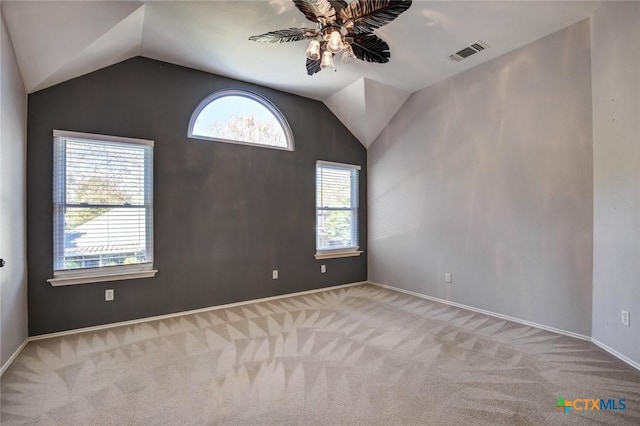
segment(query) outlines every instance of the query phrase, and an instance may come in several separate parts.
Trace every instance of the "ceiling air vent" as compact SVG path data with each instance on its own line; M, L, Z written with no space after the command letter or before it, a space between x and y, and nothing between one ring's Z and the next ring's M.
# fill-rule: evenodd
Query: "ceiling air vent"
M490 47L485 43L481 41L476 41L469 46L449 56L450 59L455 62L459 62L466 58L486 49Z

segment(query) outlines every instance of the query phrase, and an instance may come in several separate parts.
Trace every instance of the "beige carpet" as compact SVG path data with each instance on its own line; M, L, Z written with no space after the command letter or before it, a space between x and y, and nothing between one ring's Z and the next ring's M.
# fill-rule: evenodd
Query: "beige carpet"
M169 319L29 343L1 378L1 425L27 424L66 425L303 424L350 425L579 424L640 425L640 373L590 343L368 285L358 286ZM626 410L570 411L566 414L554 408L559 396L569 400L577 398L625 399Z

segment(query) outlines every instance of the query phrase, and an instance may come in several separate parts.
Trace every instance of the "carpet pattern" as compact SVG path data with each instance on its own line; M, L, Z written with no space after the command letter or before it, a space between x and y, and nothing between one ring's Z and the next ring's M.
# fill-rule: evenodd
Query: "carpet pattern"
M0 421L3 425L161 425L204 424L437 425L530 425L555 424L640 425L640 373L591 343L369 285L362 285L288 298L68 336L30 342L1 378ZM625 399L626 410L571 410L567 414L554 408L559 398Z

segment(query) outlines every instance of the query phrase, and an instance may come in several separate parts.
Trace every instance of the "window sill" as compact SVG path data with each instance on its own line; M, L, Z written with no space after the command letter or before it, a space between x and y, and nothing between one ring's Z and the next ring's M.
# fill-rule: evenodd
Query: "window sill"
M46 280L53 286L63 286L80 284L104 282L109 281L115 281L133 279L147 278L154 277L158 271L152 269L150 270L126 271L111 273L92 274L80 275L72 275L56 277Z
M322 251L316 252L315 257L316 260L328 259L337 258L354 257L359 256L364 252L356 249L357 250L346 250L326 251Z

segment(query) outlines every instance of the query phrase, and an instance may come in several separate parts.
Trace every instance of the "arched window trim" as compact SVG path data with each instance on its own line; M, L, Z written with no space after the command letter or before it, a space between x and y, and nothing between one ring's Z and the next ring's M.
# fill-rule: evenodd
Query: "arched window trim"
M192 114L189 122L188 131L188 137L194 139L205 140L235 144L288 151L294 151L294 140L292 131L287 121L281 111L272 103L264 97L248 90L236 89L224 89L215 92L204 98L198 105ZM193 129L196 121L201 112L211 103L217 100L229 96L236 96L243 97L256 102L263 106L272 113L284 131L287 147L282 147L257 143L219 138L197 135L193 135Z

